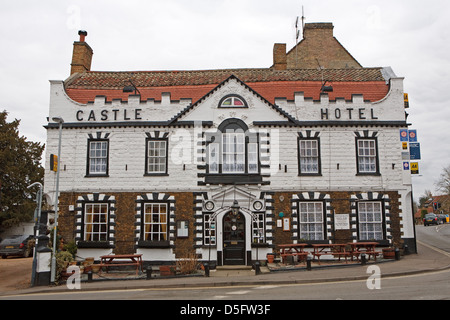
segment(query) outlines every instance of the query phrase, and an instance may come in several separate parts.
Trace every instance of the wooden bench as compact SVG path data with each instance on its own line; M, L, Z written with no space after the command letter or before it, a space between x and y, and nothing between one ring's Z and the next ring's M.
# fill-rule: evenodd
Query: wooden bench
M313 256L316 257L319 264L320 266L320 257L323 255L331 255L335 257L338 257L338 261L340 261L341 257L343 257L345 258L345 262L348 263L348 262L347 258L350 257L351 253L349 252L338 252L328 251L324 251L322 252L312 253Z
M298 261L300 262L302 259L306 261L306 257L308 254L308 252L305 252L304 249L307 245L308 244L302 243L298 244L281 244L277 246L280 250L280 256L283 264L284 262L285 264L285 258L290 256L294 257L295 256L299 257Z
M308 254L308 252L295 252L291 253L286 253L280 254L280 255L282 259L282 263L285 263L285 258L290 256L295 257L295 256L298 257L298 262L305 261Z
M359 256L362 254L364 254L369 257L368 258L370 261L370 257L373 257L374 261L376 261L376 257L382 253L377 251L367 250L369 251L356 251L351 253L353 258L354 255L359 261Z
M375 250L375 249L378 244L377 242L356 242L354 243L350 243L348 244L352 247L351 256L352 254L351 258L353 261L353 257L356 257L358 261L361 254L364 254L368 256L368 260L370 257L374 257L374 261L376 261L376 257L381 253Z
M348 262L347 258L351 256L351 252L346 251L345 249L346 245L344 244L313 244L312 246L314 250L312 251L313 258L316 257L319 264L320 266L320 257L323 255L331 255L335 257L337 256L340 262L341 257L345 257L346 264Z
M142 254L130 254L128 255L111 255L101 256L101 261L98 265L100 268L99 272L101 273L103 267L104 268L105 268L107 273L109 267L130 266L135 266L136 268L136 275L138 275L139 271L139 267L141 270L143 269ZM119 262L113 260L128 260L130 261Z

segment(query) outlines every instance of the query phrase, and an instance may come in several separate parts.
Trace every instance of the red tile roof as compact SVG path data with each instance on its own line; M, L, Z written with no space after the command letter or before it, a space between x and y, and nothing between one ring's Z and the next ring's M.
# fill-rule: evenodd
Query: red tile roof
M328 81L326 85L332 85L334 90L329 93L330 100L337 98L351 99L352 94L363 94L365 100L376 101L381 99L387 94L389 87L382 75L381 68L339 69L326 69L321 72L315 69L305 69L275 70L269 69L237 69L215 70L185 71L149 71L127 72L101 72L91 71L74 75L65 81L66 91L70 98L81 103L86 103L94 100L96 95L105 95L108 101L115 99L127 100L129 94L122 92L124 86L130 85L130 78L141 93L141 100L153 99L161 100L161 92L171 92L171 100L178 100L182 98L190 98L194 103L231 75L235 76L273 104L276 97L294 98L294 92L304 92L305 97L319 99L323 79Z

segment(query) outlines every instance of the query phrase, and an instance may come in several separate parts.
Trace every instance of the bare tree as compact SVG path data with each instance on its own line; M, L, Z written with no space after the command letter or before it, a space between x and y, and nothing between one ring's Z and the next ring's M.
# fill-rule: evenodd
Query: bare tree
M448 167L444 168L438 180L435 184L436 186L436 190L444 194L445 195L450 195L450 164Z

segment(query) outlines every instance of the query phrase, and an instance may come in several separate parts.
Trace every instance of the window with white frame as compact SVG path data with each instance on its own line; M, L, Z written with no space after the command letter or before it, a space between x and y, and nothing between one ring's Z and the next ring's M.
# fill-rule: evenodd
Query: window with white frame
M377 154L377 147L375 139L357 139L357 157L358 173L378 173Z
M320 160L319 139L299 139L298 143L299 153L299 174L320 174Z
M147 139L147 155L146 170L146 174L152 175L153 174L167 174L167 139Z
M108 175L108 144L109 144L108 140L88 140L88 156L87 175Z
M359 240L383 240L383 223L382 202L358 202L358 220Z
M259 155L258 144L256 143L248 143L248 173L258 173L258 160L259 162L258 155Z
M108 215L109 207L108 203L86 203L84 206L84 241L107 241L108 235Z
M223 165L222 172L225 173L245 173L245 134L241 132L235 132L229 133L227 132L222 134L222 149L223 147L222 156L222 161Z
M216 225L215 221L211 218L213 214L209 213L205 213L203 216L204 237L204 244L207 245L216 245Z
M209 173L218 173L219 171L219 163L220 145L217 143L211 143L208 148L209 152L208 162L209 166Z
M145 203L143 210L144 210L143 217L143 227L142 240L147 241L168 241L168 203Z
M298 208L299 220L299 238L306 240L324 240L324 219L323 202L314 201L316 202L299 202Z
M260 212L262 213L253 213L254 215L252 223L252 242L255 243L263 243L265 242L264 233L264 213Z
M207 173L215 176L222 175L227 176L224 181L228 181L234 177L238 179L239 176L246 174L254 176L258 175L260 171L260 162L259 135L256 133L249 132L247 125L240 119L231 118L222 122L216 132L207 133L206 138L206 151Z

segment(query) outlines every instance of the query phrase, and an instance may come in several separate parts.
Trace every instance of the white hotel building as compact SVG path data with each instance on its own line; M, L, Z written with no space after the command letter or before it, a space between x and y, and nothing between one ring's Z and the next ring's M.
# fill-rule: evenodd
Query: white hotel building
M274 44L274 64L268 68L185 71L91 72L92 49L85 41L85 32L74 44L71 76L63 81L51 81L50 104L47 128L47 162L52 154L57 154L59 131L53 117L63 117L58 231L66 241L76 240L80 257L99 257L104 254L142 253L146 263L172 263L188 251L194 251L201 260L210 260L218 265L237 264L248 265L276 249L276 245L286 243L344 243L369 240L378 242L380 247L389 246L415 248L410 171L403 170L402 147L399 130L408 128L403 98L403 78L397 77L390 67L363 68L333 36L333 26L329 23L305 24L303 40L287 53L285 44ZM46 163L45 192L55 201L55 174Z

